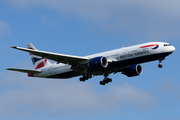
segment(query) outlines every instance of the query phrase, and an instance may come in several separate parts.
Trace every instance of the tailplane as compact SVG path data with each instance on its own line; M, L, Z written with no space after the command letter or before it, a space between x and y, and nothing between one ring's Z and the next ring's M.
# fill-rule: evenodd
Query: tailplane
M40 69L38 68L42 68L46 66L51 65L51 63L45 58L39 57L41 56L33 55L33 53L29 53L31 57L33 64L35 68L35 70ZM28 49L37 50L33 45L32 43L28 44L27 43L27 47Z

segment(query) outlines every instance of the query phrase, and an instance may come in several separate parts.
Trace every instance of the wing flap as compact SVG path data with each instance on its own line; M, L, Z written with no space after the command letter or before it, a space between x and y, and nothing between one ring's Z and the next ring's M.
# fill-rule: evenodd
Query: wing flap
M20 50L27 52L29 52L35 55L40 56L44 58L45 58L56 61L59 63L70 64L74 63L78 63L80 62L89 60L89 58L85 57L74 56L70 55L61 54L49 52L36 50L28 49L15 46L13 47L12 48Z
M26 73L33 73L33 74L37 73L41 73L43 71L41 70L34 70L24 69L10 68L5 69L7 70L16 71Z

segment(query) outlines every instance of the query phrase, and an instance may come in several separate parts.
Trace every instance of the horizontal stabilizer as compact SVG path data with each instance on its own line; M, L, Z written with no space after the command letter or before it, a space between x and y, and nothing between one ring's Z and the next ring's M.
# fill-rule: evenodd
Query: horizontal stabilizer
M41 70L34 70L24 69L10 68L5 69L8 70L21 72L28 73L34 73L32 74L37 73L41 73L43 71Z

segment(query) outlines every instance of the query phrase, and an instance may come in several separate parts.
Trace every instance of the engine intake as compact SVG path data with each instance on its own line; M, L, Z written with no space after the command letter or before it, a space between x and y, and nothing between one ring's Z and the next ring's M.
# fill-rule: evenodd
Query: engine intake
M98 57L90 59L88 65L90 68L106 68L108 66L108 62L106 58L107 57L101 57L103 56L99 57Z
M124 69L124 74L128 76L129 77L137 76L141 74L142 74L143 70L141 65L130 65L132 66L127 66L125 70Z

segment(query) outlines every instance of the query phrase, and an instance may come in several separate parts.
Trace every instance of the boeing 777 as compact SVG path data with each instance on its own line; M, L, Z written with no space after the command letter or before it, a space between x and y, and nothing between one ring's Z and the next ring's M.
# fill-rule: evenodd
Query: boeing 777
M27 44L27 48L18 47L16 46L12 47L12 48L20 50L27 52L29 52L30 55L35 68L35 70L24 69L10 68L6 69L9 70L27 73L29 77L53 78L63 79L66 78L70 78L78 76L83 76L78 79L83 82L89 79L93 76L102 75L104 76L104 80L100 81L100 85L104 85L110 83L108 82L112 82L112 78L108 78L109 74L114 73L114 74L120 72L125 75L129 77L137 76L141 74L142 74L143 70L141 65L138 64L152 61L159 60L159 64L158 67L162 69L162 64L161 64L164 59L173 52L175 51L175 47L174 47L168 43L162 42L147 42L149 43L145 43L128 47L124 47L119 49L109 51L91 55L83 57L61 54L37 50L31 43ZM57 62L53 64L52 64L46 59L48 59L52 60Z

